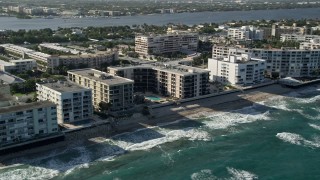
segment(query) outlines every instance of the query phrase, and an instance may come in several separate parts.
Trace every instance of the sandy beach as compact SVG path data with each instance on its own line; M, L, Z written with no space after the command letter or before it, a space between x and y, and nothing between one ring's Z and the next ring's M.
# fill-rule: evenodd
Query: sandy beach
M218 96L208 98L185 103L177 106L169 106L153 109L151 111L151 115L148 117L144 116L132 118L126 121L120 121L116 131L111 132L108 125L104 125L76 132L66 134L65 142L63 141L35 148L0 156L0 167L13 164L14 159L27 156L30 157L35 157L39 155L44 154L51 150L63 151L69 148L75 147L80 143L95 143L90 139L97 137L102 137L106 138L121 133L135 130L164 123L171 122L182 119L199 116L203 113L211 112L225 112L234 110L253 105L256 102L263 101L275 96L281 96L295 90L281 86L277 84L272 85L240 92Z

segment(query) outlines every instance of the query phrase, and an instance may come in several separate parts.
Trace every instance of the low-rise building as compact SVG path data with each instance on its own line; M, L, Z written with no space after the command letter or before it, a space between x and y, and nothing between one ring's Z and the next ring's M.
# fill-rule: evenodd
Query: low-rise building
M68 123L89 119L93 115L92 98L92 94L91 89L84 88L77 85L73 83L65 81L57 81L59 82L47 83L36 83L37 89L37 97L39 101L44 101L49 100L57 105L57 118L59 124Z
M137 66L115 67L108 67L108 73L119 76L127 78L134 80L135 90L137 92L144 92L148 91L161 94L161 95L173 97L181 99L195 97L207 94L209 93L208 85L209 77L209 71L202 69L183 65L163 64L142 64Z
M10 53L8 54L13 54L14 56L18 56L25 59L30 58L35 60L37 64L37 69L44 72L49 71L54 72L58 71L56 69L57 66L59 66L59 57L57 56L51 56L51 55L35 51L30 49L15 45L11 44L2 44L0 46L4 48L6 52Z
M41 49L39 50L49 50L59 53L68 53L76 55L80 53L80 51L64 47L57 43L41 43L43 44L39 44L39 46L37 46Z
M258 84L264 82L264 73L266 65L264 60L261 59L251 58L249 54L244 54L240 55L230 55L225 58L218 58L208 59L208 68L210 71L210 80L220 82L224 84L230 84L240 86L244 86Z
M25 72L31 70L35 70L37 66L36 61L32 59L22 59L20 60L11 60L8 62L0 60L0 71L13 72L20 73Z
M102 102L109 103L111 111L115 111L124 110L132 108L133 104L133 89L134 83L132 80L117 76L112 75L104 72L93 69L88 68L86 69L80 69L72 70L68 71L68 79L73 82L83 87L92 89L92 99L93 105L95 109L99 109L99 104Z
M313 39L319 39L320 37L320 36L316 35L309 35L293 34L281 34L280 37L280 41L284 42L287 41L292 41L305 42L309 42Z
M19 46L14 45L10 44L4 44L0 46L4 47L5 51L14 55L15 56L19 56L23 58L31 58L35 60L37 64L37 70L44 72L50 71L48 72L59 72L57 67L62 66L71 66L75 68L88 67L94 68L101 67L102 64L107 63L118 60L118 51L97 51L94 53L84 53L82 52L76 55L60 55L62 56L54 55L50 55L45 53L39 52ZM56 48L57 52L60 46L52 45L51 48ZM46 45L45 48L49 48ZM62 46L61 48L65 50Z
M54 103L47 101L37 102L33 103L12 105L12 103L7 104L7 106L0 106L0 146L4 146L16 143L21 143L26 141L40 138L45 137L59 133L57 121L56 106Z

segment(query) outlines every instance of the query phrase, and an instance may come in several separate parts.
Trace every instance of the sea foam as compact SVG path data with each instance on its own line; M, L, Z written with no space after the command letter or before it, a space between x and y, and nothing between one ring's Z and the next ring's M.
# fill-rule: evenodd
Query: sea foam
M270 120L269 113L269 111L261 112L256 110L254 107L250 106L239 110L230 112L222 113L213 113L210 115L208 114L207 118L210 119L202 122L209 128L212 129L226 129L232 126L235 126L239 124L250 123L254 122L258 120Z
M239 170L231 167L227 167L228 174L232 177L228 178L219 178L214 175L210 169L205 169L198 172L192 174L191 177L192 180L216 180L221 179L242 180L251 180L258 179L258 176L250 172L243 170Z
M286 132L281 132L283 133L277 133L276 137L282 140L282 141L290 143L295 145L306 146L304 147L319 148L320 146L320 144L318 140L315 140L311 141L304 138L300 135L298 134ZM316 136L315 139L318 139Z
M250 172L242 170L234 169L236 168L227 167L228 172L233 176L229 179L236 180L251 180L258 179L258 176Z
M126 137L117 137L120 139L112 140L112 144L114 144L128 151L147 150L157 146L165 143L172 142L182 139L185 139L193 141L196 140L208 141L211 140L210 136L207 132L192 128L187 128L179 130L173 130L162 128L154 128L153 130L156 135L151 135L153 134L149 132L145 134L143 133L139 133L139 135L135 134L127 135L124 136ZM150 136L154 136L154 138L150 138Z

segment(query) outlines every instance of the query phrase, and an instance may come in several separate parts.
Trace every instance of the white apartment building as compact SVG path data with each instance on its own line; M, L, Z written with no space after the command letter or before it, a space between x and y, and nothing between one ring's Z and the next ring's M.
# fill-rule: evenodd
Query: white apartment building
M307 50L314 49L320 49L320 38L316 38L318 39L313 39L309 41L311 42L304 42L300 43L299 49L303 49Z
M320 38L320 36L316 35L309 35L293 34L281 34L280 37L280 41L284 42L287 41L291 41L306 42L310 42L310 40L318 38Z
M35 70L37 67L36 61L32 59L22 59L20 60L11 60L8 62L0 60L0 71L13 72L21 73L27 71L31 70Z
M293 26L289 26L279 25L281 26L276 25L272 25L271 32L271 36L276 37L280 37L281 34L295 34L302 35L306 34L306 27L298 27L294 24Z
M262 40L264 37L264 30L260 29L255 28L257 27L249 26L243 26L239 28L230 28L229 27L227 36L236 40Z
M198 47L198 35L196 34L184 33L183 34L171 33L172 34L160 35L140 35L135 37L135 52L139 53L141 55L146 55L159 54L176 52L181 51L196 51Z
M209 71L203 69L187 66L182 65L160 64L143 64L138 66L116 67L108 67L108 73L119 76L134 80L134 86L135 91L140 92L145 92L147 91L161 94L161 95L179 98L179 99L195 97L208 94L209 92L208 81L209 83Z
M218 58L208 59L208 68L210 71L210 80L220 82L224 84L230 84L240 86L244 86L258 84L264 82L265 61L261 59L251 58L249 54L242 54L240 55L230 55L225 58Z
M68 79L83 87L92 89L92 99L93 105L95 109L99 109L99 102L105 102L111 104L110 110L115 111L124 110L132 108L133 104L133 87L134 81L122 77L116 76L111 75L107 73L93 69L88 68L86 69L80 69L72 70L68 71Z
M320 49L312 49L308 50L296 49L260 49L240 48L220 46L213 46L213 59L221 57L224 58L234 54L238 55L245 54L251 54L252 58L264 59L266 62L266 75L272 76L287 77L311 77L314 71L320 68Z
M104 63L109 63L118 60L118 52L114 51L110 52L98 51L92 54L88 53L84 53L76 55L63 55L59 56L55 55L51 55L39 52L19 46L14 45L10 44L4 44L0 46L4 47L7 52L11 53L16 56L17 55L23 58L31 58L35 60L37 64L37 69L43 72L49 71L54 72L58 72L57 67L61 65L62 66L67 66L71 65L76 68L82 65L88 67L100 67Z
M3 146L26 141L36 139L40 137L44 137L56 134L60 131L58 129L57 116L57 112L56 105L51 102L47 101L42 101L44 102L39 102L24 104L13 105L3 106L0 107L0 146Z
M37 89L37 97L39 101L44 101L49 100L57 105L57 115L58 123L61 124L79 121L87 119L91 117L93 113L92 100L92 94L91 89L84 88L77 85L73 83L65 81L60 81L52 83L36 83Z
M7 52L12 54L16 56L19 56L23 58L30 58L35 60L37 64L37 69L44 72L49 71L47 70L54 72L56 71L55 67L59 66L59 57L55 56L53 56L43 53L35 51L30 49L15 45L11 44L2 44L0 46L4 48Z

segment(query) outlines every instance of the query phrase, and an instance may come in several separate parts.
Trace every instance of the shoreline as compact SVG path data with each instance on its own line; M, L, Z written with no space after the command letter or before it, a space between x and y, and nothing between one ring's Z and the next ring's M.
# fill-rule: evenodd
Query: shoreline
M264 101L273 97L280 96L301 89L292 89L275 84L268 86L259 88L245 91L246 92L239 92L203 99L181 104L181 107L174 106L170 106L158 108L152 110L152 117L148 118L144 116L121 122L120 122L115 132L108 131L108 125L104 125L83 130L68 134L67 133L64 141L63 141L17 152L0 156L0 168L13 165L15 160L27 156L32 157L36 157L42 154L45 154L53 150L57 151L61 150L61 151L72 148L77 147L78 144L82 144L89 145L94 143L89 139L99 137L109 138L113 136L128 132L133 132L139 129L148 128L174 122L180 120L201 117L201 114L218 112L228 112L252 106L254 103Z

